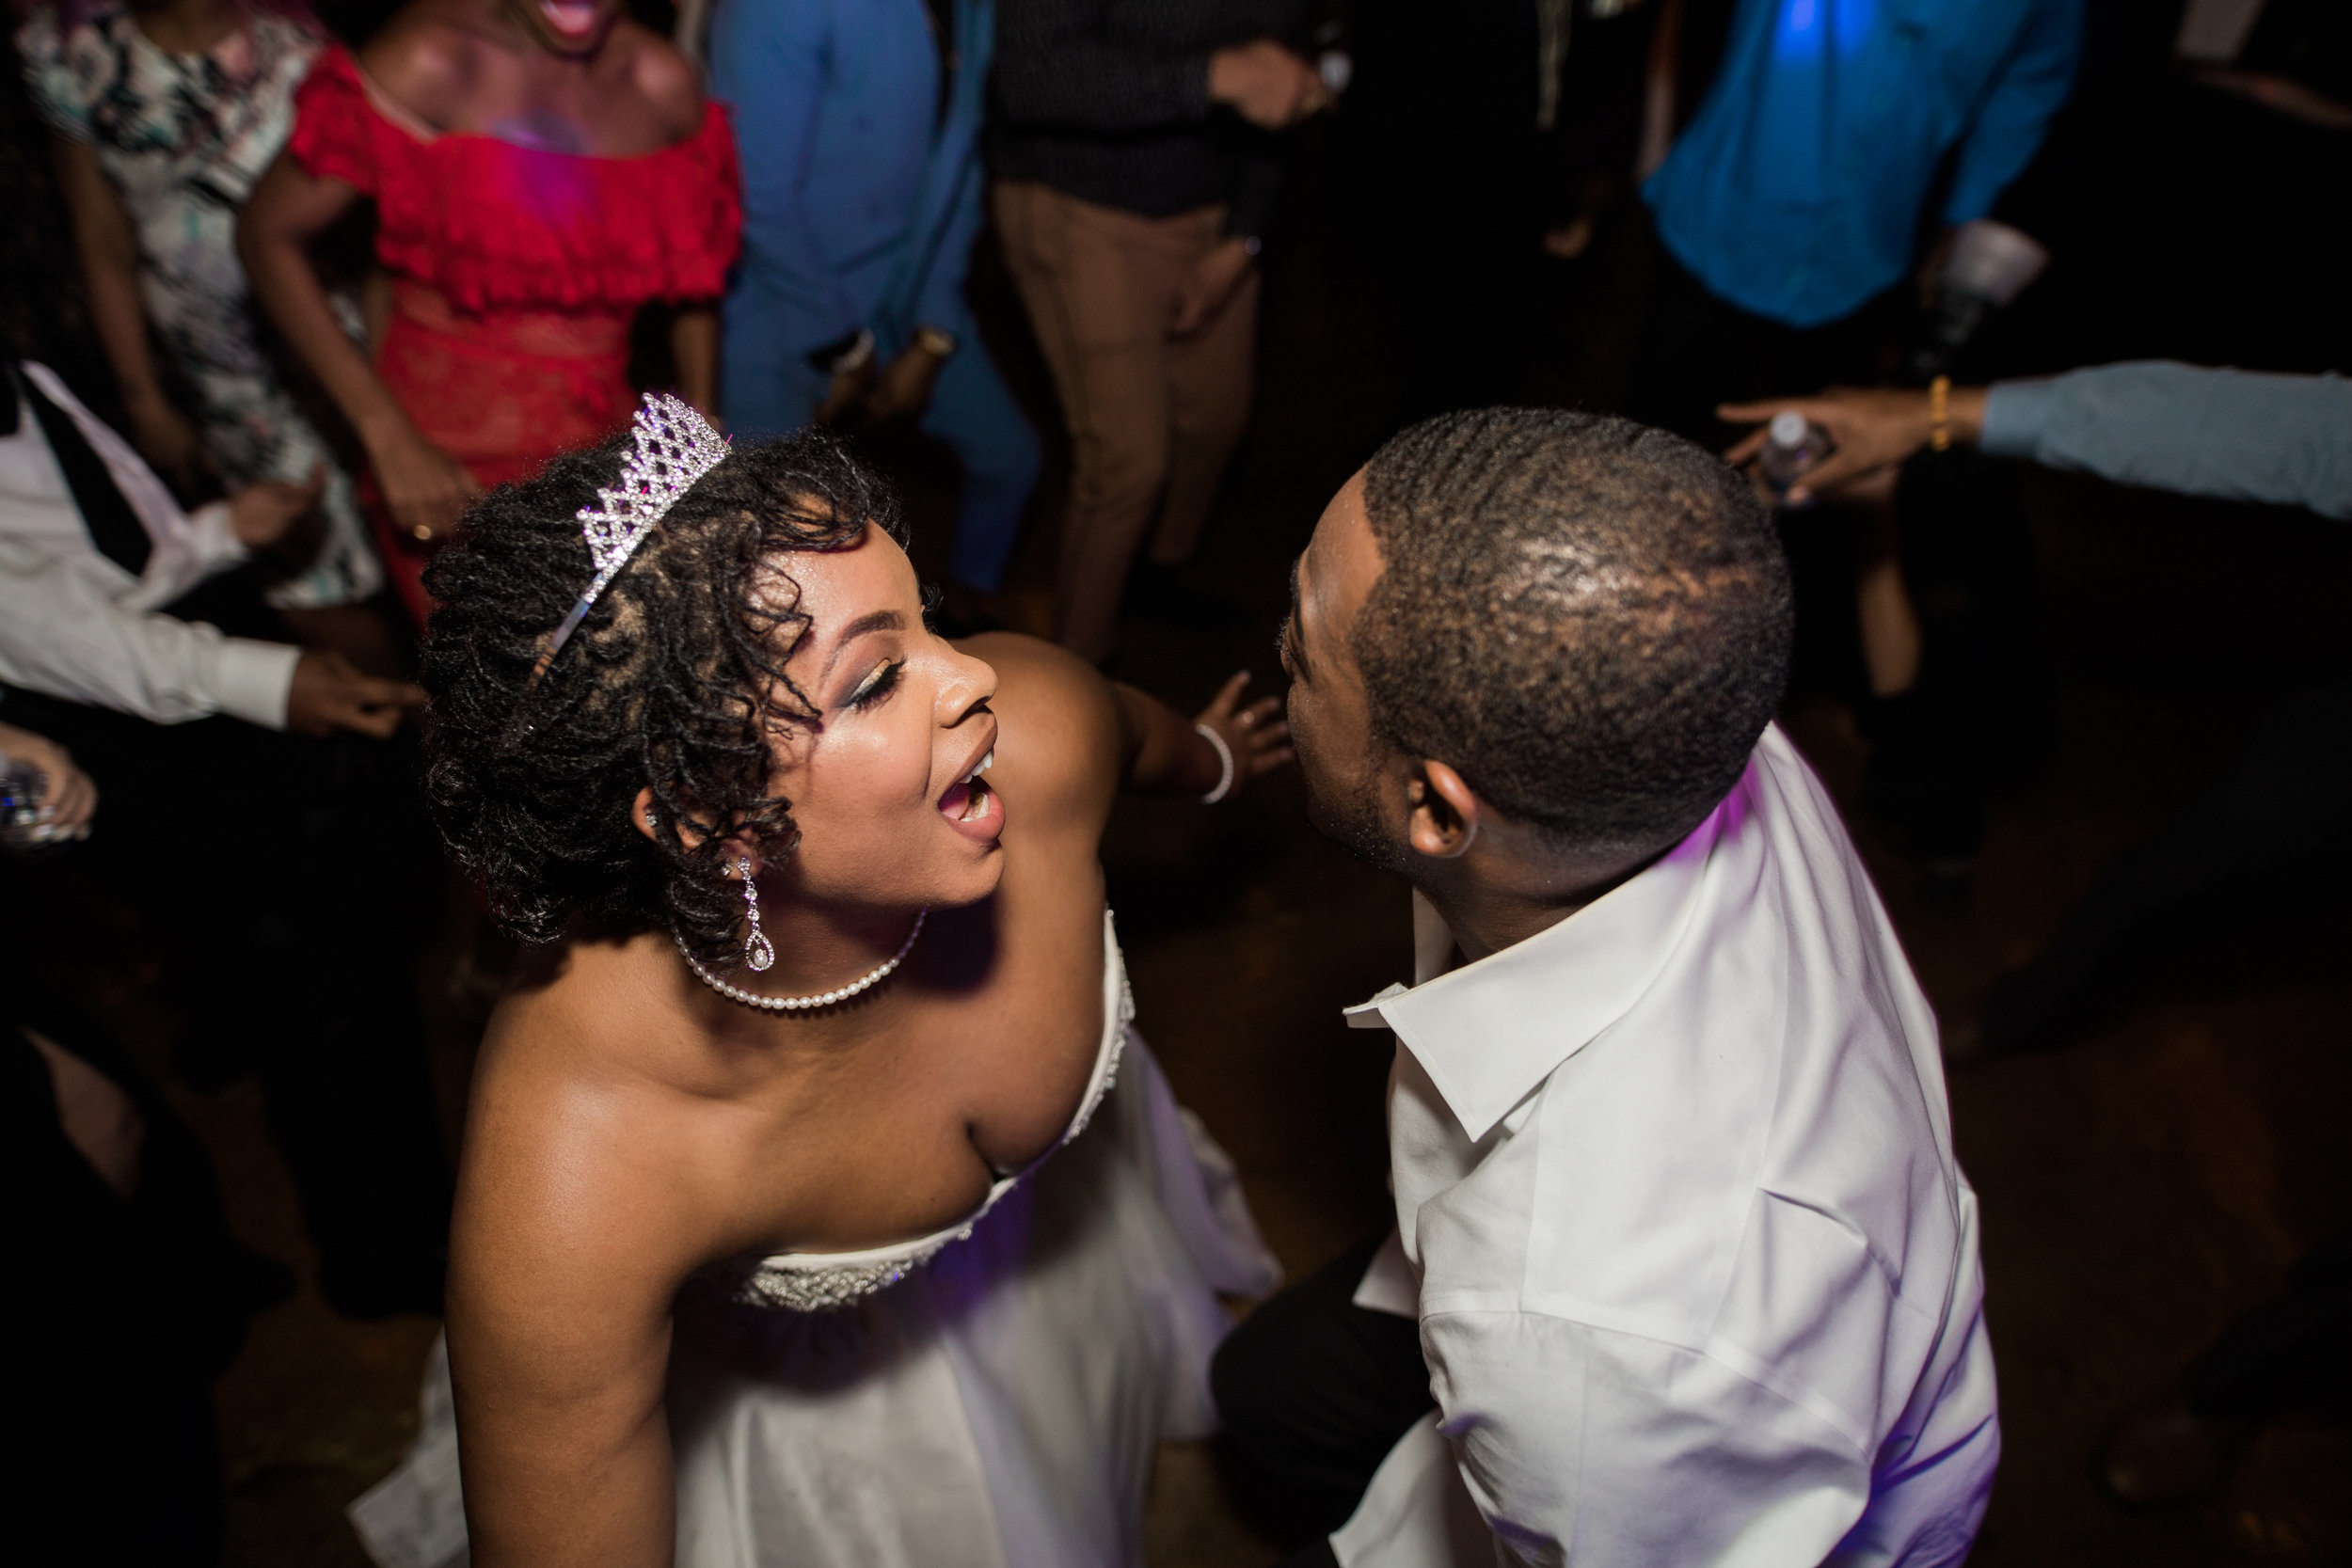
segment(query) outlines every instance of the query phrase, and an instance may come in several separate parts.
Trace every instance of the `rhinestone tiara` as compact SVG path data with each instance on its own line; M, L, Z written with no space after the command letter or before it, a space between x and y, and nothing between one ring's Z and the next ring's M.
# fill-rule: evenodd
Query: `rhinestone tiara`
M676 501L701 478L727 455L730 445L692 406L666 392L647 392L633 419L634 451L625 461L613 485L597 489L598 503L580 509L576 517L597 571L565 618L547 641L526 686L535 685L586 616L593 604Z

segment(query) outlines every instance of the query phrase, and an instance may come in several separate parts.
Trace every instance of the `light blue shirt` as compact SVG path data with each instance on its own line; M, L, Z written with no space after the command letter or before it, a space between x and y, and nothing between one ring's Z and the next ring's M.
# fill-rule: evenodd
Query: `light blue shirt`
M1979 440L1986 452L2030 459L2045 466L2087 471L2122 483L2225 499L2302 506L2331 518L2352 521L2352 382L2335 374L2296 375L2202 368L2167 361L2140 361L2076 371L2047 379L1999 383L1990 388Z
M1714 294L1746 310L1798 329L1843 318L1902 277L1911 265L1923 207L1948 153L1953 166L1941 220L1953 225L1980 217L2030 160L2072 85L2079 49L2082 0L1740 0L1714 87L1644 192L1667 249Z

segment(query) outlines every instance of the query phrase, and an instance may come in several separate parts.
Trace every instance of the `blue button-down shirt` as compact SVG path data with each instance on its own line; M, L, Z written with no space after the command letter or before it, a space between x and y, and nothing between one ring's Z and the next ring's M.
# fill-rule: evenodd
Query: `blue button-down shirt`
M1989 389L1979 440L1985 451L2093 473L2118 483L2232 499L2302 506L2332 518L2352 521L2352 382L2333 373L2294 376L2144 360L2074 371L2053 378L1998 383Z
M1667 249L1716 295L1749 311L1800 329L1844 317L1899 280L1910 267L1923 206L1947 152L1954 162L1942 220L1956 224L1981 216L2029 161L2073 81L2079 48L2082 0L1740 0L1713 90L1645 190Z

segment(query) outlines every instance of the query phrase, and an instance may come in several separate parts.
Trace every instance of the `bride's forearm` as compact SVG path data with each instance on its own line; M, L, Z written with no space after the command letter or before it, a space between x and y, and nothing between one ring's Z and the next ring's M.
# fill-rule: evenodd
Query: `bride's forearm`
M1197 731L1194 721L1159 699L1122 683L1110 683L1120 712L1122 750L1122 787L1136 791L1202 795L1216 786L1225 768L1216 747Z

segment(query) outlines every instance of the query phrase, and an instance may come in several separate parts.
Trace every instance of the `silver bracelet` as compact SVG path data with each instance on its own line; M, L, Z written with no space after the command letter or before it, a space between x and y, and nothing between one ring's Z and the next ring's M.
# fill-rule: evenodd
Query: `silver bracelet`
M1200 798L1202 804L1213 805L1221 801L1230 794L1236 776L1235 759L1228 743L1215 729L1203 722L1195 722L1196 732L1208 740L1217 754L1220 762L1220 777L1216 786Z

